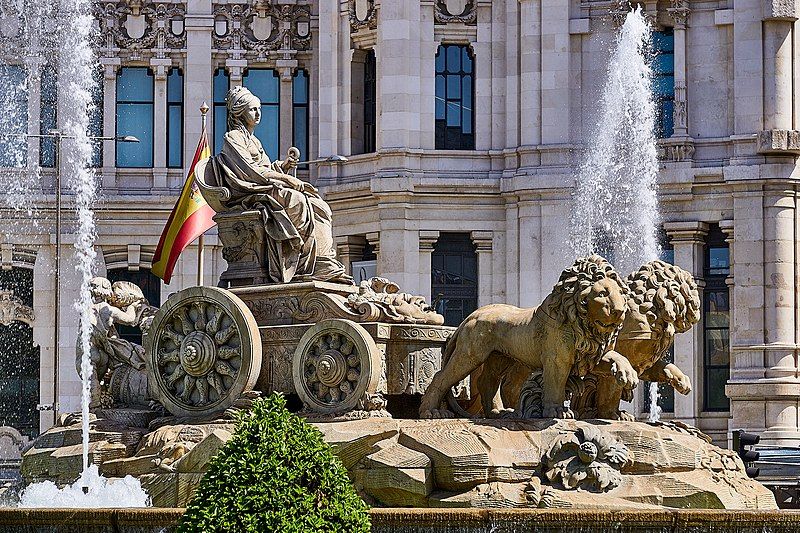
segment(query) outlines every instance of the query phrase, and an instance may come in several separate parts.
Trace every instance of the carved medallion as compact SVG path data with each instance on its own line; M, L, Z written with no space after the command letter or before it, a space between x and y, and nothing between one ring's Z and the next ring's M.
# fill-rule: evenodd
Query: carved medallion
M373 29L377 28L377 18L375 12L374 0L349 0L349 15L351 27L351 32L356 32L364 28Z
M475 0L437 0L435 7L434 14L436 23L443 24L454 22L468 24L475 24L477 21L477 12Z

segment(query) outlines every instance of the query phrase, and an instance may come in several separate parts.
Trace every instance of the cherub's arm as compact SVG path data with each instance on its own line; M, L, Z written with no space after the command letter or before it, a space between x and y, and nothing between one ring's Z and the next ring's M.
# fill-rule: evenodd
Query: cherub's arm
M115 325L116 324L120 324L130 326L136 326L138 322L139 316L138 309L141 304L141 301L137 301L123 309L111 306L110 312Z

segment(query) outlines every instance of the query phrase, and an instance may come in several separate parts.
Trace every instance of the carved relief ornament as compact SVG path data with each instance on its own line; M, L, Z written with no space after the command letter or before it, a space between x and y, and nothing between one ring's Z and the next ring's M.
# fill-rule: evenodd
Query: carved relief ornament
M676 29L685 29L690 11L688 0L671 0L670 4L671 4L667 11L674 21Z
M435 4L434 15L436 23L444 24L454 22L469 24L476 24L477 20L477 12L475 0L437 0Z
M16 321L22 322L32 327L35 318L35 314L33 309L25 305L20 298L14 295L13 291L4 290L0 290L0 324L7 326Z
M215 4L213 13L215 22L213 34L213 46L218 49L242 49L252 52L261 57L265 57L268 52L280 50L307 50L311 43L311 13L308 5L274 5L264 0L258 0L252 4Z
M185 5L181 3L157 2L143 2L139 0L102 1L95 4L94 14L99 23L101 42L101 46L107 49L117 48L131 51L137 55L144 50L182 49L186 47L185 21Z
M364 28L371 29L376 29L377 25L377 20L374 0L349 0L348 4L349 16L351 28L351 32L356 32Z

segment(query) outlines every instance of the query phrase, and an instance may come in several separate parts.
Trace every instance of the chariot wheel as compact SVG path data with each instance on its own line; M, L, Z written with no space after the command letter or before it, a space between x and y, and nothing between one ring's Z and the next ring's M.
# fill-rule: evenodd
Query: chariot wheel
M261 370L262 348L257 324L251 312L239 298L230 292L216 287L191 287L174 294L157 312L145 340L148 368L149 391L172 414L178 416L202 416L222 411L232 406L242 393L253 388Z
M314 412L333 414L347 412L361 407L361 403L367 393L376 393L382 368L380 352L372 338L364 328L352 321L341 319L322 320L306 331L300 340L293 357L293 378L296 391L303 403Z

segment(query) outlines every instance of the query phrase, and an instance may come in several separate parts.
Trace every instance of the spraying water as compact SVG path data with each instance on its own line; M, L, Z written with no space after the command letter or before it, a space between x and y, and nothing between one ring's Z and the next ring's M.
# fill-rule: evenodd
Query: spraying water
M656 112L652 89L652 72L646 54L651 38L651 29L638 7L629 13L615 40L607 71L607 77L599 107L599 121L590 135L585 159L580 167L573 199L574 206L571 224L573 252L578 256L596 252L606 256L624 276L646 262L660 258L656 230L659 220L656 195L658 164L655 132ZM650 421L657 421L660 414L657 383L650 386Z
M93 298L88 287L93 275L96 253L93 247L96 234L92 207L97 195L96 176L89 166L92 158L92 142L88 135L92 102L93 74L96 64L91 45L94 25L90 0L62 0L50 18L45 17L39 23L45 28L47 22L59 21L57 67L62 115L60 122L60 137L57 141L59 156L56 160L57 170L69 177L69 185L74 195L77 215L76 248L77 268L81 276L80 294L74 306L79 315L79 347L81 354L82 400L82 455L83 471L76 484L60 489L51 482L34 484L26 488L21 497L20 505L28 507L78 507L147 506L148 497L137 480L129 477L119 481L103 479L95 465L89 466L89 429L90 378L93 370L89 355Z

